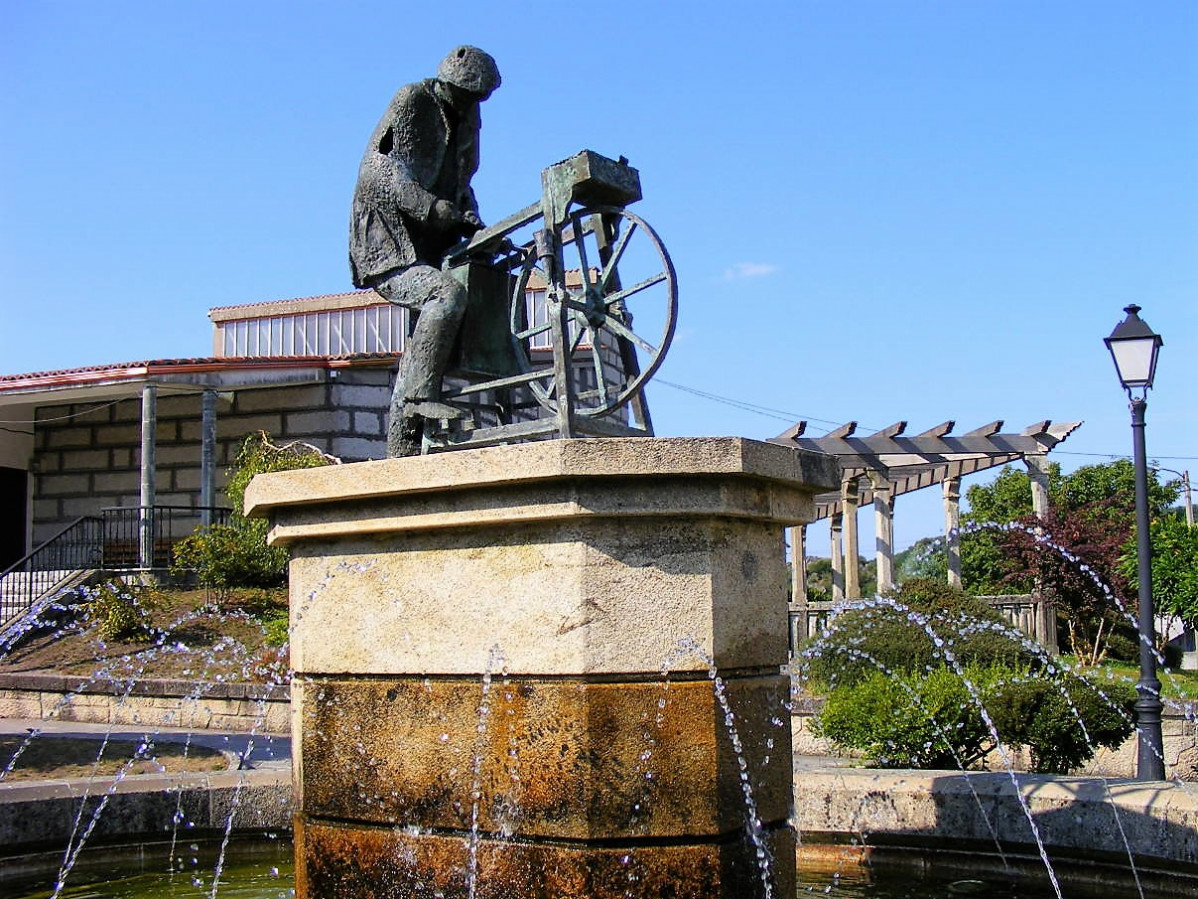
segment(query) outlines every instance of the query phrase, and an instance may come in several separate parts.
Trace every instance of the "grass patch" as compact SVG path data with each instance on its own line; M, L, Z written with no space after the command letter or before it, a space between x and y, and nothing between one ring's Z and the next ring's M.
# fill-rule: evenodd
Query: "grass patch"
M125 682L131 679L164 678L212 682L216 681L259 682L278 678L286 671L287 659L278 647L286 638L286 625L277 623L287 615L287 589L230 589L218 599L208 590L137 589L121 588L135 594L144 615L142 631L126 636L105 636L104 622L89 614L85 604L75 607L72 613L61 616L55 626L33 634L0 659L0 672L47 673L94 676L101 682Z
M1178 669L1162 669L1157 672L1162 685L1161 695L1163 699L1184 700L1198 700L1198 671L1185 671ZM1139 679L1139 666L1130 662L1114 661L1107 661L1096 667L1086 670L1097 679L1108 679L1127 682L1134 685ZM1062 657L1062 661L1066 661L1072 666L1076 666L1076 660L1072 657Z
M139 753L140 741L110 739L106 744L99 740L38 735L20 753L13 768L4 777L4 782L96 777L100 779L111 779L123 770L127 775L146 774L172 774L222 771L230 768L230 761L224 754L208 748L175 743L149 744ZM0 736L0 759L6 766L25 743L26 738L17 736Z

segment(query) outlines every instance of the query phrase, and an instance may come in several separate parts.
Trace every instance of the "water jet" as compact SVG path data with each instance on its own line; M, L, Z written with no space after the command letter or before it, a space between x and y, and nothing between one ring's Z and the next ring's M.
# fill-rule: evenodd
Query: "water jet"
M297 895L637 897L788 896L795 890L789 716L778 714L789 694L783 528L811 518L814 495L838 481L833 459L742 439L623 438L543 442L260 476L247 493L247 513L270 516L272 542L290 546ZM688 640L700 651L678 653Z

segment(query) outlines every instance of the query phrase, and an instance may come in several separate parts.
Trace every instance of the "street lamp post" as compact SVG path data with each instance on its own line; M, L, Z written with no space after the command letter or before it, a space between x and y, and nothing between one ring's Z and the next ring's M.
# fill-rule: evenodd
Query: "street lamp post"
M1136 526L1139 592L1140 679L1136 686L1138 697L1136 704L1138 736L1137 779L1145 781L1165 780L1161 717L1160 682L1157 676L1155 640L1155 616L1151 579L1151 550L1148 507L1148 486L1145 435L1146 393L1152 386L1158 354L1164 340L1137 316L1141 308L1133 304L1125 308L1126 317L1104 341L1112 355L1120 381L1130 400L1134 450Z

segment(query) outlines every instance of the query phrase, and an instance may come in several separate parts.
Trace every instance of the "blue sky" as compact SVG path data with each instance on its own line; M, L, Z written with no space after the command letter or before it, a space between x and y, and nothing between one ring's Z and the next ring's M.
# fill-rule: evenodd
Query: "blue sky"
M0 373L210 353L209 307L348 290L345 244L349 201L363 144L396 87L430 74L455 43L476 43L498 58L505 84L483 108L483 163L475 184L484 219L495 220L537 199L540 169L585 147L631 160L641 171L645 198L635 209L659 230L680 272L680 331L649 395L659 434L773 436L799 416L878 429L904 418L915 432L953 418L962 432L1001 417L1013 431L1043 419L1086 421L1060 459L1069 468L1130 450L1127 408L1102 342L1132 301L1166 341L1148 414L1148 452L1170 468L1198 470L1198 3L962 0L621 5L367 2L143 3L4 3L0 22ZM937 495L899 499L896 542L903 546L941 526ZM776 410L772 417L684 392L666 382Z

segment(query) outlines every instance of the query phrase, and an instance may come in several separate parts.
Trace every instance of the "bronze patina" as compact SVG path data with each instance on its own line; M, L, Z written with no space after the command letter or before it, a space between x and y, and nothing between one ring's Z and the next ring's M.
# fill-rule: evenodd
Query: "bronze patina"
M349 253L354 285L372 288L392 302L408 308L417 320L405 351L390 410L388 455L403 456L419 453L424 422L429 419L453 419L461 412L441 402L441 382L468 301L464 286L440 268L447 250L483 227L470 181L478 168L479 107L501 83L495 59L478 48L461 45L443 59L434 78L407 85L397 92L372 134L360 165L351 215Z
M500 83L495 61L480 49L462 46L449 53L435 77L400 89L374 131L360 167L350 228L350 258L354 282L410 310L413 322L392 398L388 429L389 457L549 437L653 435L643 387L661 362L673 334L678 287L672 263L655 231L624 207L642 198L639 174L623 157L615 161L587 149L541 171L541 199L490 227L483 227L470 181L478 167L479 105ZM641 319L633 330L633 307Z

